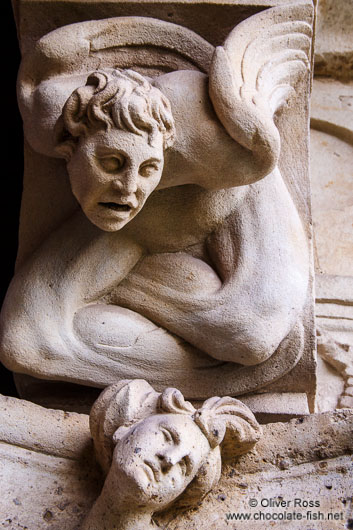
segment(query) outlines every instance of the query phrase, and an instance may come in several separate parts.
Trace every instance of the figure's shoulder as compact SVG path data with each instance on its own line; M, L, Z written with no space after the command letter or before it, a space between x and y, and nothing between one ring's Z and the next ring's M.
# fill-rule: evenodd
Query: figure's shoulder
M223 160L231 158L234 150L234 142L227 133L217 117L208 94L208 76L198 71L186 70L181 70L162 75L152 82L169 100L175 122L176 134L176 139L172 147L166 152L164 173L159 187L162 188L184 184L195 184L207 188L214 188L213 184L227 173Z
M193 83L196 87L199 83L203 83L207 82L208 76L205 74L197 70L174 70L176 71L169 72L158 77L151 81L151 84L159 88L162 87L174 86L176 87L181 86L181 87L193 85Z
M200 111L200 104L204 110L211 108L211 102L208 93L208 76L202 72L190 70L180 70L171 72L158 77L151 83L167 96L174 110L179 114L185 108L189 117L193 106ZM203 117L199 115L199 120Z

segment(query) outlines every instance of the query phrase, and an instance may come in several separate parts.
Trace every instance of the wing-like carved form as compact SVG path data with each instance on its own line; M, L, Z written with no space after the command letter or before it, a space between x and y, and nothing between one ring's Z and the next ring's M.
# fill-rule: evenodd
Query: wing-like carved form
M33 149L43 154L56 157L53 130L67 99L75 89L85 84L88 74L103 68L128 68L150 77L155 77L164 73L179 70L192 70L208 72L215 47L191 30L176 24L156 19L143 17L115 17L107 19L82 22L61 27L44 36L36 42L33 48L24 53L18 79L18 96L26 137Z
M222 46L216 48L213 58L210 71L209 93L217 115L230 136L248 150L252 151L254 156L254 169L265 176L274 168L278 160L280 149L280 137L274 122L274 115L288 100L297 83L308 72L311 37L311 14L309 10L307 19L303 21L303 6L289 6L266 10L242 22L231 32Z

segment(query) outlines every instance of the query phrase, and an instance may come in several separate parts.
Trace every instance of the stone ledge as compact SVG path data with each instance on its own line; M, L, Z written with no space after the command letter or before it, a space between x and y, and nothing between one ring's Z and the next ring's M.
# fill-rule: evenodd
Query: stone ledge
M222 530L222 528L234 528L234 522L226 520L225 513L249 511L249 499L275 498L279 496L289 500L299 497L319 500L321 511L327 513L331 510L349 517L349 498L352 478L353 428L353 410L310 415L283 423L266 424L263 428L265 434L254 450L242 456L224 468L219 485L196 510L177 516L172 510L157 517L160 524L170 522L168 529ZM100 491L102 478L94 462L87 415L48 409L23 400L0 396L0 514L0 527L29 529L72 530L77 528ZM240 523L243 530L253 530L260 526L253 521ZM321 526L319 530L344 528L340 521ZM291 522L291 529L303 530L302 522Z

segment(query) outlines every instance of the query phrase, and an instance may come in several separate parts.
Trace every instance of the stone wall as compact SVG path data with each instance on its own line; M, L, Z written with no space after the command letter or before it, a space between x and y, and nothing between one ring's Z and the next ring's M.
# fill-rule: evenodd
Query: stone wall
M319 372L319 386L318 410L326 410L336 407L353 407L352 375L353 371L353 280L352 276L353 264L353 170L353 26L352 22L353 1L319 1L315 55L315 73L311 106L311 167L316 285L316 312L318 332Z

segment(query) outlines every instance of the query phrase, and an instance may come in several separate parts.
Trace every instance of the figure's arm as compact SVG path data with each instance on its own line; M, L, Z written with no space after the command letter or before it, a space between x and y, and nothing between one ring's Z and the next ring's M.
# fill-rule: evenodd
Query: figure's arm
M215 48L207 77L199 72L182 70L169 73L155 79L153 84L165 94L171 103L177 130L176 141L167 154L165 168L160 187L181 184L196 184L211 190L252 184L265 177L278 165L281 143L277 122L278 113L296 92L306 91L309 83L312 12L312 6L303 7L292 4L264 10L238 24L229 34L222 45ZM309 112L306 107L301 112Z
M264 180L250 187L246 197L223 226L208 238L207 245L213 267L184 253L168 254L144 258L119 286L116 291L116 302L141 314L176 334L215 358L248 365L260 363L270 356L293 327L306 300L309 270L309 258L306 238L300 218L280 174L276 171Z
M8 368L23 373L29 373L39 377L58 378L65 372L66 376L71 373L71 380L85 381L85 374L90 365L103 366L100 357L88 352L88 348L77 335L73 327L74 316L83 307L100 299L122 280L142 256L144 250L121 232L112 234L100 231L88 222L80 211L70 219L54 233L48 239L16 274L9 288L1 313L0 342L1 359Z

